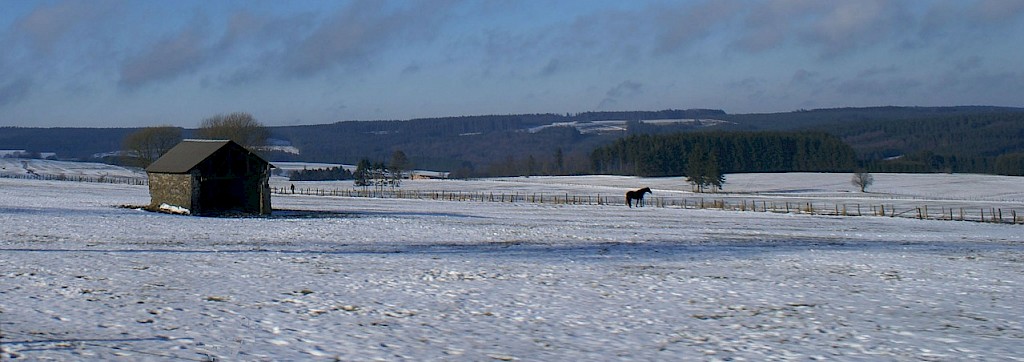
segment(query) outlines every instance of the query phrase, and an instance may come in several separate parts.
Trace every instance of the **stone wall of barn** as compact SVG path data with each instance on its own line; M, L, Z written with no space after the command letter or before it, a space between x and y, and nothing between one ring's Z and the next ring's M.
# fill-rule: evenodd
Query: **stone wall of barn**
M193 205L193 200L198 200L198 184L195 180L195 178L191 173L182 174L148 173L151 199L150 208L158 208L162 203L185 208L190 210L200 205Z

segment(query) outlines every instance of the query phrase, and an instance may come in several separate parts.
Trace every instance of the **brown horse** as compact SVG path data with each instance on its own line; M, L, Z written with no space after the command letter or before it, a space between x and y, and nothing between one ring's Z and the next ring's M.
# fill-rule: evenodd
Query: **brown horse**
M631 208L633 207L633 200L637 200L636 205L638 207L644 207L644 197L646 193L654 194L649 187L644 187L644 188L632 191L628 191L626 194L627 205Z

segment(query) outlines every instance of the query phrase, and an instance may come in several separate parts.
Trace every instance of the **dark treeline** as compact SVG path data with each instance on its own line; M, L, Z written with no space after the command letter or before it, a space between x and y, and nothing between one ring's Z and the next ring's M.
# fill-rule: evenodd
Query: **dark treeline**
M597 173L654 177L686 175L689 157L694 152L712 155L722 173L744 172L789 172L802 171L839 172L852 171L856 166L855 150L835 136L818 132L785 133L781 132L700 132L665 135L635 135L621 139L605 147L594 149L591 157L593 170Z
M104 157L100 154L113 153L121 149L123 139L130 133L138 130L138 128L36 128L0 127L0 149L22 149L32 153L55 152L60 159L90 160ZM117 159L112 154L109 159Z
M997 156L994 162L994 173L1003 175L1018 176L1024 176L1024 152L1017 152L1015 153L1010 153Z
M353 173L341 167L332 167L328 168L307 169L291 171L289 179L293 181L318 181L341 180L349 180L354 179Z
M856 147L860 158L868 170L876 172L932 172L991 173L1009 175L1020 175L1024 173L1019 161L1024 150L1024 113L1014 112L999 112L905 120L898 122L876 121L837 126L831 129L831 133L835 134Z
M923 107L908 107L887 106L883 107L836 108L792 111L794 112L772 113L731 114L718 118L735 123L730 130L787 131L810 130L819 130L830 131L833 126L848 126L855 127L860 124L875 122L901 122L910 120L933 119L943 117L963 116L999 113L1024 113L1024 109L1007 107L981 106Z

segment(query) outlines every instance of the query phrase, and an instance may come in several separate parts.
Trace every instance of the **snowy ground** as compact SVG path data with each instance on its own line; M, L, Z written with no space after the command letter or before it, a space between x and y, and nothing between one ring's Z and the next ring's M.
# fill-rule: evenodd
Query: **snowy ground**
M144 171L99 163L75 162L34 159L6 158L0 158L0 176L27 176L31 175L64 176L70 178L78 176L97 178L102 176L113 177L145 177Z
M274 208L326 213L278 213L277 217L221 219L158 214L115 206L149 203L146 186L8 179L0 179L0 359L53 360L332 360L623 360L756 360L781 359L1021 360L1024 355L1024 226L874 217L837 217L664 208L628 209L621 205L577 206L274 195ZM407 187L483 188L517 182L539 183L537 187L616 188L635 181L670 190L657 179L582 177L407 183ZM948 182L921 182L914 192L922 198L981 200L1014 204L1022 187L1016 178L992 178L1010 186L956 195L943 188ZM806 185L769 186L764 175L757 186L776 193L849 192L849 176L824 175Z

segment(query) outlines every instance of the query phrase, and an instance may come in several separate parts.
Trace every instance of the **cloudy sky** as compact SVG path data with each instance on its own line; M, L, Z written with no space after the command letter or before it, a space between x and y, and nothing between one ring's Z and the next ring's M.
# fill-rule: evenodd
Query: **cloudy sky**
M56 1L3 1L0 13L0 126L132 127L169 124L195 128L205 117L244 110L268 125L317 124L348 120L403 119L438 116L522 113L570 113L598 110L653 110L673 108L717 108L732 113L771 112L849 106L1024 105L1024 0L937 0L621 1L459 0L387 1L156 1L60 0Z

